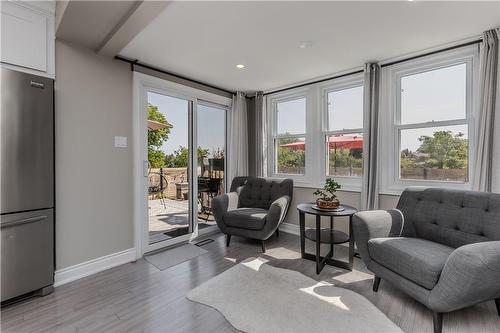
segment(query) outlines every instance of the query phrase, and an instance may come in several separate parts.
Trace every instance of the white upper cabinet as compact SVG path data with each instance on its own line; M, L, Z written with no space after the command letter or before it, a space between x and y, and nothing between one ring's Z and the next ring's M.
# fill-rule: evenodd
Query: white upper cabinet
M55 2L49 1L1 1L1 63L14 66L19 70L47 76L54 77L55 69L54 59L55 37L54 29L55 15L54 10Z

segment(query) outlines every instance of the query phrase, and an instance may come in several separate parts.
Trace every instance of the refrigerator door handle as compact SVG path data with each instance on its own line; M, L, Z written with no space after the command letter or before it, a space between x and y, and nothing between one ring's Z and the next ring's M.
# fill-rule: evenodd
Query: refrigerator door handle
M33 217L17 220L1 223L1 228L5 228L9 227L14 226L25 224L32 223L40 221L47 219L47 216L41 215L43 216L39 216Z

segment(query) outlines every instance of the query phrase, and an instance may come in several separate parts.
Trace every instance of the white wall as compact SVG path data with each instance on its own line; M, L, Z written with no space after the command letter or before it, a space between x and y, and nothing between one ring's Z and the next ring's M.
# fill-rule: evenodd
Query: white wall
M296 224L300 223L296 206L299 204L305 202L311 202L315 201L315 196L312 195L315 189L311 188L303 188L295 187L294 190L292 203L285 219L285 223ZM356 192L338 191L338 198L342 204L350 205L359 209L360 205L360 193ZM395 208L395 207L400 196L386 195L380 195L380 208L383 209ZM335 218L335 228L348 233L348 218ZM315 217L306 213L306 226L315 227ZM326 223L328 219L324 218L324 222Z
M57 41L56 46L56 71L55 106L56 146L56 264L58 270L133 247L133 220L132 121L132 73L126 64L96 55L90 51ZM115 134L128 137L129 148L113 148Z

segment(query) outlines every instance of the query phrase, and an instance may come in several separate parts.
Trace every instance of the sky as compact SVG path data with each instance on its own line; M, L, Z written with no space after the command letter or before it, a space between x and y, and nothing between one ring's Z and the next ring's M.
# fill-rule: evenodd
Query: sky
M431 121L439 121L466 118L466 64L460 64L440 69L402 77L401 82L401 124L410 124ZM330 130L354 129L362 128L363 118L363 86L351 88L328 93L328 125ZM278 103L277 127L278 135L287 133L296 134L305 132L305 124L306 106L305 97L295 100ZM404 130L401 134L401 150L408 148L414 152L420 145L418 138L422 135L430 135L439 130L449 130L456 134L463 132L467 138L467 125L459 125L424 129Z
M149 92L148 95L148 102L158 107L159 111L164 114L168 122L173 126L170 131L169 138L162 146L162 150L167 154L171 154L181 146L188 147L188 101L183 99L168 96ZM224 149L225 125L225 119L224 110L204 105L198 105L198 145L205 149L208 149L210 155L218 148Z
M466 64L461 64L441 69L404 77L401 80L401 124L409 124L430 121L439 121L457 119L462 119L466 117ZM420 143L417 138L423 135L432 135L434 130L424 129L402 131L401 136L401 143L402 149L408 148L413 152L419 147ZM467 125L439 127L435 130L448 130L456 134L462 132L467 137Z

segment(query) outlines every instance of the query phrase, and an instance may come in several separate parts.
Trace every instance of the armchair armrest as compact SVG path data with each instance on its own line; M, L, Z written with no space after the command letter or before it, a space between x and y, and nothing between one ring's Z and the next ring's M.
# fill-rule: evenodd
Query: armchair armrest
M404 221L404 217L401 211L397 209L392 209L388 210L380 210L357 212L353 217L353 228L354 238L358 251L367 267L371 259L368 252L368 241L373 238L388 237L395 237L400 236Z
M442 312L449 312L481 302L498 298L500 298L500 241L492 241L469 244L455 249L448 258L442 272L439 280L437 284L432 290L429 297L429 305L432 310Z
M274 233L276 229L283 221L288 211L289 205L290 205L291 197L287 195L285 195L276 199L271 205L268 212L265 225L262 231L264 235L264 239L266 239Z
M270 221L277 222L277 224L281 223L283 221L286 214L291 200L290 196L286 195L284 195L275 200L271 205L267 216L267 220Z
M225 194L219 195L212 199L212 211L215 219L217 223L221 222L223 214L231 210L238 208L238 192L230 192Z

